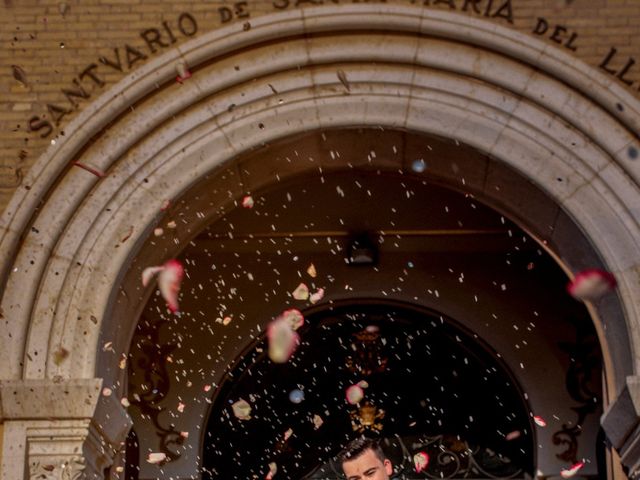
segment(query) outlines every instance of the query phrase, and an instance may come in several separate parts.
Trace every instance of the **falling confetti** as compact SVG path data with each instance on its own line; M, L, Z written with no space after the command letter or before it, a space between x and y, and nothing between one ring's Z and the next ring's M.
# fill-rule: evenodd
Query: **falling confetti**
M277 466L275 462L271 462L270 464L269 462L269 471L265 477L265 480L270 480L274 477L277 472Z
M242 199L242 207L245 208L249 209L253 208L254 204L254 199L249 194Z
M348 403L353 405L358 403L362 400L364 396L364 392L360 385L356 384L352 385L346 389L346 399Z
M59 366L66 358L68 358L70 352L64 348L60 346L54 353L54 363Z
M521 436L521 432L517 430L515 430L505 435L505 440L510 441L514 440L520 437Z
M319 288L314 294L310 295L309 299L310 303L315 304L320 301L324 297L325 291L323 288Z
M177 298L184 273L183 265L177 260L173 259L168 261L162 266L147 267L142 273L142 284L146 287L154 276L159 273L158 280L158 284L161 294L167 303L169 308L172 313L176 313L179 307Z
M317 429L319 429L322 425L324 422L324 421L319 415L315 414L314 413L313 420L314 428Z
M147 457L147 462L151 464L157 464L161 463L165 461L167 457L165 453L157 452L153 453L149 453Z
M283 437L285 442L286 441L293 435L293 429L290 428L286 430Z
M286 363L295 350L299 342L299 336L293 329L289 321L285 317L280 317L270 323L267 329L267 335L269 347L268 352L269 358L276 363Z
M192 75L188 68L187 63L183 60L181 60L176 63L176 71L178 75L177 74L176 81L181 84L184 80L191 78Z
M348 81L347 77L344 71L340 70L339 69L336 73L338 78L343 85L346 89L346 90L350 92L350 85Z
M562 469L560 473L561 477L567 479L565 478L570 478L574 476L584 465L584 462L578 462L570 467L569 469Z
M25 86L28 86L27 77L25 72L20 66L16 65L11 65L13 73L14 78Z
M535 416L533 417L535 424L541 427L546 427L547 423L546 422L542 417L538 416Z
M293 389L289 394L289 399L292 403L297 404L301 403L304 399L304 393L302 390L298 389Z
M103 171L76 161L77 162L73 162L73 165L83 169L100 178L104 178L106 175Z
M300 328L304 323L304 317L301 312L297 309L287 309L282 314L282 318L286 320L291 326L294 331Z
M592 301L598 299L615 288L617 284L614 276L609 272L597 269L588 269L577 274L573 281L568 284L567 289L571 296L579 300L588 301Z
M425 452L418 452L413 456L413 460L416 472L419 473L426 469L429 463L429 455Z
M293 298L297 300L307 300L309 297L309 290L306 284L302 283L301 282L298 286L292 293Z
M316 268L312 262L306 271L309 276L313 278L316 278L317 276L317 272Z
M251 406L247 401L243 399L239 399L239 400L232 404L232 409L235 417L241 420L251 420L250 412L251 414Z

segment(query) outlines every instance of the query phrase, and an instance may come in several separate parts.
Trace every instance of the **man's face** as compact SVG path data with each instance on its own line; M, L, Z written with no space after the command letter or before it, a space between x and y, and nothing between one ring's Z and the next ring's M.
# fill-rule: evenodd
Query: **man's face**
M347 480L388 480L393 471L391 462L387 459L381 461L372 449L368 449L358 456L343 463L342 468Z

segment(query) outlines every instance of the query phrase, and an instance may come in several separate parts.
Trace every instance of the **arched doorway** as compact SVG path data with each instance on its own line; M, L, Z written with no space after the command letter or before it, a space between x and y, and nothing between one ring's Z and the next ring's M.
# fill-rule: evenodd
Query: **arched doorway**
M549 234L534 234L572 272L599 262L617 274L620 295L591 308L605 359L608 403L632 397L636 366L638 290L637 168L633 162L638 120L637 101L577 61L521 35L457 15L412 8L360 5L291 11L257 20L248 33L236 25L197 40L138 70L71 125L66 136L34 168L3 218L3 309L9 340L3 349L5 388L36 398L64 399L71 383L87 403L39 413L4 409L5 437L12 438L9 455L38 459L38 451L28 452L24 421L46 432L59 427L89 429L115 448L129 420L115 399L96 395L103 383L121 395L125 380L111 351L101 351L108 338L117 354L126 354L135 323L150 292L138 287L139 269L174 254L234 199L283 177L318 167L299 162L268 163L249 177L243 168L224 168L263 145L304 132L352 126L402 130L449 138L517 172L543 192L556 227ZM164 243L149 236L165 215L179 217L187 225ZM636 425L637 415L624 401L609 411L612 424ZM193 82L172 85L174 64L182 55L194 70ZM611 443L627 453L627 465L636 462L625 444L631 428L611 428ZM218 175L214 191L198 205L195 186ZM108 172L102 180L69 166L75 160ZM544 232L549 217L521 221L523 227ZM95 448L93 469L98 472L113 459ZM373 167L385 166L387 158L353 159ZM61 458L73 458L75 450L54 442ZM120 429L105 429L104 415L119 418ZM476 188L491 198L486 181L479 179ZM397 169L407 169L404 156L390 162ZM169 199L180 207L164 212L160 207ZM464 170L453 175L453 182L469 181ZM334 159L329 157L323 165L329 169ZM188 205L176 200L194 198Z

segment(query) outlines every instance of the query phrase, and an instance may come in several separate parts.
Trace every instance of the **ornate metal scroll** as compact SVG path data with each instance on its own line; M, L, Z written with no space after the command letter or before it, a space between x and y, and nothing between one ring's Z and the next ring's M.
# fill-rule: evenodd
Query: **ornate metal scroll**
M130 403L140 409L141 414L152 421L159 439L159 450L167 455L167 459L174 460L182 456L178 448L184 444L184 438L173 424L167 425L162 421L161 416L167 409L161 406L170 389L170 377L167 368L167 359L178 346L174 343L161 344L160 333L163 323L153 323L141 319L138 329L138 335L141 355L137 358L136 367L136 372L143 372L144 376L142 384L135 384L130 381L131 396Z
M559 344L560 349L569 355L571 361L566 376L565 384L570 397L580 405L571 408L576 412L578 418L575 424L563 423L561 429L553 434L552 440L555 445L561 445L565 447L564 451L555 456L561 460L571 463L577 463L578 439L581 434L583 425L588 415L595 413L602 402L597 388L594 388L593 382L599 380L598 373L601 367L601 360L598 354L598 344L595 335L590 332L585 332L578 326L578 322L573 322L576 326L576 341L572 343L564 342Z

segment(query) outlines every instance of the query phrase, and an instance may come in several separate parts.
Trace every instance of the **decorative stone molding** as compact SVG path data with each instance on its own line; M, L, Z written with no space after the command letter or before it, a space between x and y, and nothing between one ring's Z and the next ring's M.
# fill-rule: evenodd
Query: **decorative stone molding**
M73 457L67 460L52 464L43 464L39 462L32 463L29 470L29 480L80 480L84 478L85 465L82 457Z
M51 381L42 380L24 381L0 381L0 405L3 405L4 437L0 476L0 480L12 480L24 477L23 466L28 465L30 479L54 479L58 480L101 479L105 468L111 465L116 452L120 450L132 422L113 395L106 397L99 393L103 382L99 379Z

